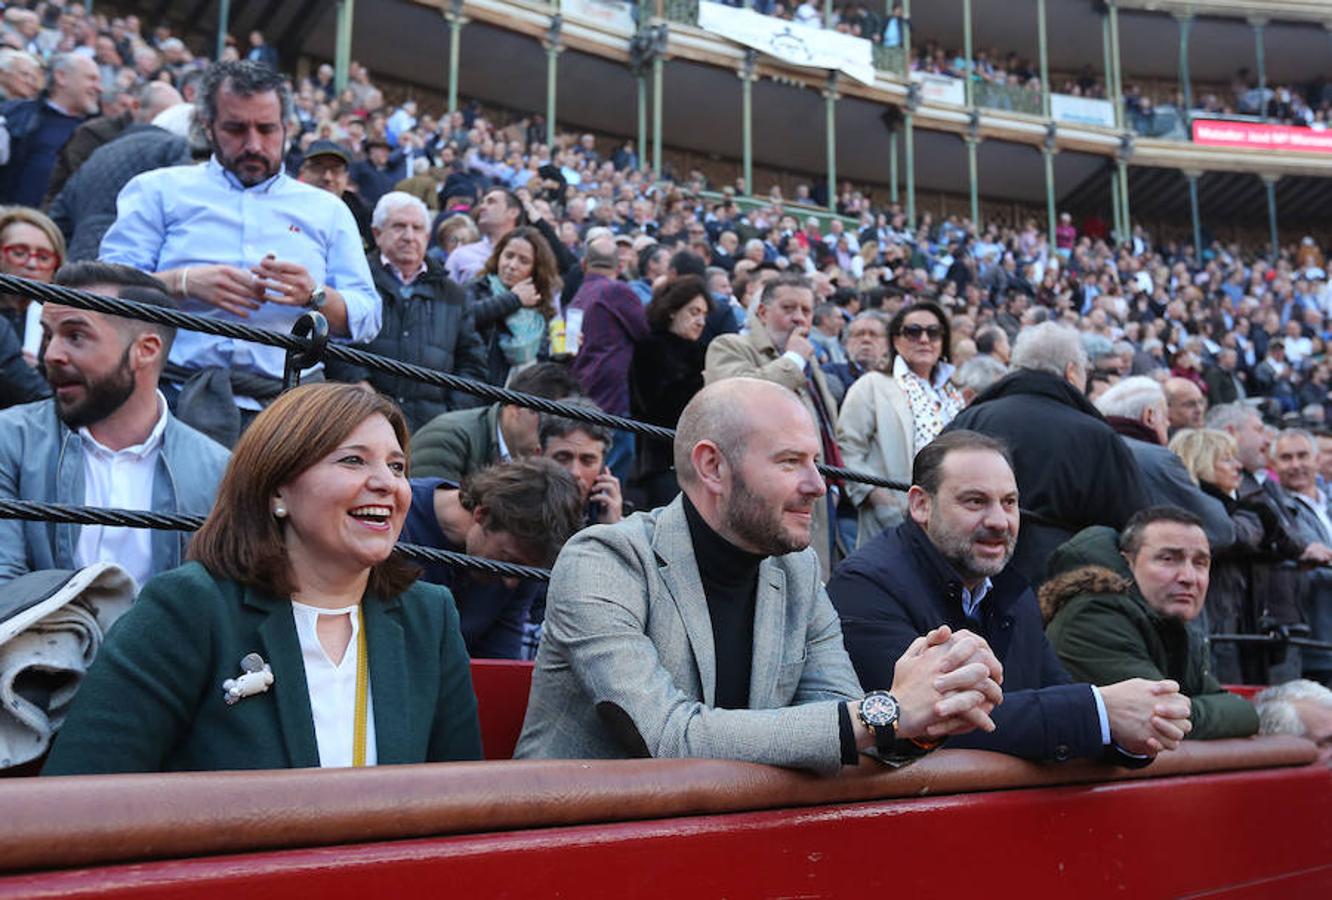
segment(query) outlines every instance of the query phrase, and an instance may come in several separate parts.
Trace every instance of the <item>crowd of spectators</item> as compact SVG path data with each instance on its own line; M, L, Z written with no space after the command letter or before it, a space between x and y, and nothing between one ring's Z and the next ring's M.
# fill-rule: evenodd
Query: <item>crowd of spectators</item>
M1174 464L1218 558L1245 577L1216 580L1226 615L1198 616L1199 633L1315 627L1315 637L1332 638L1317 577L1277 563L1332 564L1332 429L1332 295L1323 248L1311 234L1275 257L1215 240L1203 248L1156 239L1140 226L1116 243L1101 221L1061 215L1053 245L1035 220L1007 224L925 213L918 221L845 185L831 217L811 204L827 201L808 185L746 198L745 184L712 186L701 172L647 172L632 141L611 145L592 134L549 133L541 116L500 116L471 103L452 113L432 112L410 98L390 104L365 67L355 63L341 92L328 65L286 80L272 69L277 56L258 31L211 66L163 26L145 36L137 18L108 19L52 2L40 13L5 14L5 40L23 45L0 53L5 122L0 181L0 271L51 282L64 262L97 258L122 265L86 271L78 285L143 287L132 276L147 271L154 302L284 330L304 308L323 310L335 337L389 357L669 426L708 382L757 376L795 391L819 431L819 459L907 483L919 452L958 424L1008 441L1026 516L1012 569L1037 584L1050 554L1086 526L1120 528L1157 497L1144 455L1121 437L1157 447L1154 465ZM496 404L363 368L329 365L329 381L366 382L398 403L392 430L415 432L411 461L431 459L438 469L411 487L418 532L442 548L546 566L572 531L664 503L677 494L679 457L625 433ZM232 447L281 392L282 355L188 332L133 360L135 417L114 384L93 385L79 373L77 335L60 333L63 364L50 365L54 313L15 296L0 300L0 399L9 407L54 394L61 421L99 453L108 419L162 422ZM466 646L498 655L530 654L541 638L543 594L437 575L459 597ZM808 511L824 580L853 548L908 518L904 491L839 485ZM1252 682L1300 675L1300 658L1216 652L1217 669ZM489 518L489 489L542 509L539 520ZM554 462L498 479L481 473L533 454ZM39 557L77 567L97 554L81 545ZM1024 62L1011 58L982 77L1015 78ZM1270 586L1284 578L1289 602L1271 603ZM35 565L15 548L10 577ZM1331 670L1319 660L1303 672L1324 681ZM160 570L143 552L135 576ZM81 498L113 506L115 491ZM1032 416L1061 425L1036 434ZM1253 576L1256 565L1273 567L1273 581ZM1288 444L1308 437L1302 462ZM46 344L46 378L33 377Z

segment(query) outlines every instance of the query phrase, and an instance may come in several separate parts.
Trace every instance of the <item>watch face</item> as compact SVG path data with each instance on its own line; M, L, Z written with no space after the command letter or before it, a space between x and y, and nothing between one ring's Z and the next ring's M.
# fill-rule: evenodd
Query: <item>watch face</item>
M884 692L872 692L861 701L860 714L866 724L872 727L882 727L895 724L899 714L899 707L897 701L890 695Z

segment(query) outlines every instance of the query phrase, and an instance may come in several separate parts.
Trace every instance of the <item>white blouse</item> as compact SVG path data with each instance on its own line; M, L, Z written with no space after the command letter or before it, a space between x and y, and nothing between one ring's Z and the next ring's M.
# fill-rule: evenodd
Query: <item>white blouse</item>
M358 658L358 638L361 621L360 606L354 606L338 609L325 609L292 601L293 612L302 654L321 767L351 767L353 762L356 686ZM320 615L350 615L352 634L340 664L334 665L319 640L315 625ZM372 689L367 684L366 766L375 765L377 761Z

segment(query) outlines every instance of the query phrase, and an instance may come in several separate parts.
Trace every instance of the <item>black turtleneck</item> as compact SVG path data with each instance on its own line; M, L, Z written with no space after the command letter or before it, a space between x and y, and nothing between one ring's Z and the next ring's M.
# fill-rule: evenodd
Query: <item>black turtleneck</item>
M754 625L759 567L766 557L744 551L721 536L707 524L687 496L681 495L711 622L714 641L716 672L713 707L723 709L748 709L754 638ZM847 703L842 702L838 710L842 763L855 765L858 757L853 728Z
M755 607L759 567L765 557L744 551L721 536L707 524L688 498L684 495L683 503L711 622L716 654L716 673L714 707L725 709L746 709L749 705L749 692L753 651Z

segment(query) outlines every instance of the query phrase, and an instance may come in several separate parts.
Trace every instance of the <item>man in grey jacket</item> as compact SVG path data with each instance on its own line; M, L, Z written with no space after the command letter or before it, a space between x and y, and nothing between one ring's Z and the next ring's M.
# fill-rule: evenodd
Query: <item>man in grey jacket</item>
M812 512L827 490L814 464L821 448L815 422L793 391L772 382L740 377L717 382L697 394L681 415L673 447L682 493L670 506L581 532L566 544L553 570L543 636L517 758L709 757L791 766L832 773L870 748L889 758L919 755L947 734L994 726L987 714L1000 696L1001 668L984 640L940 628L914 642L897 662L891 691L863 694L843 645L838 618L820 582L818 560L811 548Z
M1204 493L1192 480L1181 459L1167 447L1168 417L1166 393L1160 383L1148 376L1135 376L1120 381L1097 399L1095 405L1127 445L1142 474L1144 487L1153 505L1175 506L1193 513L1201 518L1213 555L1229 547L1235 542L1234 525L1220 502Z
M175 329L47 303L42 311L42 360L54 397L0 411L0 498L202 515L209 511L228 458L225 448L173 418L157 386ZM188 533L181 532L0 520L0 583L42 569L78 569L101 560L122 565L140 585L152 575L181 564ZM128 267L101 263L74 263L57 273L57 284L161 306L176 306L156 279Z

